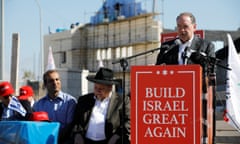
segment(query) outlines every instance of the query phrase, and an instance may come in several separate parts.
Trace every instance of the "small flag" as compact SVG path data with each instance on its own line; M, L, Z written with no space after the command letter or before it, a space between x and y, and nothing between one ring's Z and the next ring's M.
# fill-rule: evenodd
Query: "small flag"
M48 58L48 63L46 69L46 71L56 69L54 60L52 52L52 48L50 45L49 49Z
M27 112L26 111L25 109L19 101L15 96L12 96L12 98L8 106L8 108L19 113L23 116L25 116Z
M224 120L239 131L240 132L240 88L240 76L239 78L240 72L240 59L238 55L232 39L230 35L231 34L227 34L228 40L228 67L232 70L228 70L227 73L226 95L226 109L224 112Z

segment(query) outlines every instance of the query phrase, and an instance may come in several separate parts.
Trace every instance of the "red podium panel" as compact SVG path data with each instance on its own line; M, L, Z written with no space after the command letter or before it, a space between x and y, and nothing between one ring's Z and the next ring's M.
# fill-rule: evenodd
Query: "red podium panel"
M200 144L201 142L202 125L201 118L201 100L202 102L201 93L201 67L198 65L190 65L178 66L169 65L165 66L132 66L131 69L131 144L150 144L148 143L156 144Z

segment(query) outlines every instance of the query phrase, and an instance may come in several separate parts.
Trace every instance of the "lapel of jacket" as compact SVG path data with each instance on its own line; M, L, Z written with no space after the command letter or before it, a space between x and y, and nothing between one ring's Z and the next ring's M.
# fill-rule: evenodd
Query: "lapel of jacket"
M173 51L174 55L174 56L172 60L174 64L177 64L178 62L178 57L179 49L179 45L176 45Z
M200 39L196 36L195 35L192 41L192 43L190 47L190 48L195 51L199 51L201 44L201 43Z
M107 112L107 119L108 121L111 117L112 113L113 113L118 102L118 96L116 95L117 94L113 92L110 100L109 105Z
M177 45L175 44L175 40L173 40L169 42L170 47L172 47L172 49L168 50L168 51L165 55L165 60L164 60L166 64L178 64L178 59L179 45Z
M200 41L199 37L195 36L194 37L192 41L192 45L191 43L190 49L194 51L195 52L199 52L201 47L201 39ZM187 63L190 64L194 64L194 62L190 59L192 58L190 58Z
M88 107L88 109L87 107L88 111L86 111L85 115L87 116L84 116L84 121L88 121L86 125L85 124L85 129L86 131L89 125L91 114L92 111L95 104L96 99L94 98L94 94L93 93L89 95L89 98L87 103Z

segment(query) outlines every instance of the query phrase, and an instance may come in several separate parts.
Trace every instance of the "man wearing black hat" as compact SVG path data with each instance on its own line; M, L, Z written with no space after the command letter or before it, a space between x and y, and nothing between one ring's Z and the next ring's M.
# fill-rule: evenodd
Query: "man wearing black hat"
M124 104L125 102L124 113L123 115L122 111L123 105L123 101L122 96L117 95L113 90L113 85L118 84L113 78L113 70L106 68L100 68L95 76L88 76L87 79L94 83L94 93L92 93L79 97L74 117L74 130L73 128L74 136L74 144L82 144L84 141L84 144L118 144L122 143L127 144L131 142L129 142L130 130L130 102L129 97L125 97Z

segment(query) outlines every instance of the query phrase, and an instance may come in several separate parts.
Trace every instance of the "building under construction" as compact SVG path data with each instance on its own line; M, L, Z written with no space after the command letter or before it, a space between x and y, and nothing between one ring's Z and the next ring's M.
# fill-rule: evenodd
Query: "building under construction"
M159 13L152 11L148 12L142 9L140 3L136 3L132 0L125 0L114 3L110 3L113 1L105 1L102 7L96 15L92 17L90 23L82 25L71 25L71 29L49 34L44 37L44 56L45 56L44 60L45 67L47 64L48 48L51 47L57 69L60 71L63 79L63 89L65 89L74 96L79 96L91 90L91 86L87 86L88 84L85 78L88 75L97 71L100 66L104 66L113 69L116 73L116 77L122 83L122 68L120 63L112 64L114 61L135 55L139 53L154 49L160 47L160 35L162 31L162 26L159 20L155 19L159 14ZM128 66L125 74L126 80L126 93L130 91L130 65L150 65L155 63L157 52L156 52L136 57L128 60ZM121 92L121 86L116 89Z

